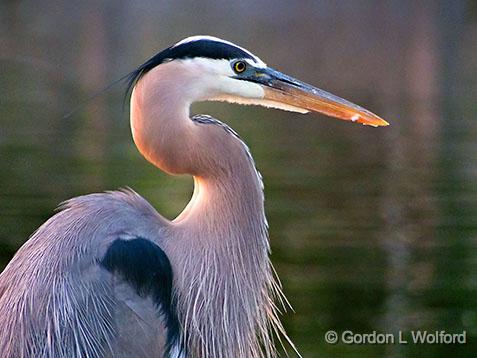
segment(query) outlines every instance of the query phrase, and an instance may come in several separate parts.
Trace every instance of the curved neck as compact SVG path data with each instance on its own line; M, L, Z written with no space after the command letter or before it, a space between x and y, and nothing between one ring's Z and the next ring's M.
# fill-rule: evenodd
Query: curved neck
M166 240L161 244L173 267L175 291L178 316L184 330L182 339L187 351L191 356L230 357L260 357L264 349L267 356L274 356L275 352L270 334L271 326L283 333L272 298L280 295L280 288L275 282L268 256L269 248L261 179L245 144L225 125L212 119L202 120L189 118L189 107L194 95L186 93L187 83L193 79L190 74L182 73L180 78L172 77L173 70L162 71L163 66L174 66L173 62L156 68L141 79L134 89L131 99L131 123L134 141L145 158L167 173L174 174L190 174L194 176L194 195L184 211L171 223Z
M264 225L264 211L262 185L261 180L253 164L245 154L245 148L241 148L243 155L238 155L231 160L230 172L218 175L200 176L194 176L194 190L193 195L187 206L173 222L178 225L185 225L204 235L220 234L225 230L229 230L233 227L241 232L248 231L253 231L255 227Z
M194 120L189 117L189 108L195 96L187 92L188 83L194 80L195 73L190 74L182 67L173 70L164 66L181 66L172 62L154 69L138 82L131 97L131 127L134 140L139 150L147 160L169 174L189 174L194 176L195 189L192 200L175 221L179 223L187 219L196 221L196 226L204 222L223 220L228 215L227 221L237 221L237 217L248 217L247 223L263 218L263 202L262 183L247 147L226 125L215 120ZM178 71L182 71L180 76L173 76ZM207 215L218 212L219 216Z
M149 161L164 171L171 174L192 174L190 166L191 159L186 156L191 150L191 143L193 139L192 128L189 118L189 109L190 105L178 91L174 91L178 86L172 86L168 89L167 83L173 80L169 72L156 68L139 81L134 88L131 97L131 112L130 116L131 128L134 141L141 154Z

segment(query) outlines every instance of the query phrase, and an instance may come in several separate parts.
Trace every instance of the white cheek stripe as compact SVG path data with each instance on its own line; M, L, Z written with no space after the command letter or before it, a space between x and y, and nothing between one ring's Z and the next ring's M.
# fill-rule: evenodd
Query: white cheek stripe
M188 58L176 60L174 61L179 61L185 64L189 68L194 68L201 73L205 73L222 75L229 76L229 77L235 75L232 69L229 61L224 59L211 59L203 57L195 57L193 58Z

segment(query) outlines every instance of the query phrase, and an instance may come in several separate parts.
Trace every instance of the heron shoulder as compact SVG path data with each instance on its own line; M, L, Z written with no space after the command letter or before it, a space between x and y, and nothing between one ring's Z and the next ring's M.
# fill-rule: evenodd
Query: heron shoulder
M40 226L24 245L20 248L2 274L2 280L22 281L29 280L33 286L38 282L38 290L42 291L50 289L42 284L41 277L56 275L77 276L79 280L87 279L86 272L103 258L109 247L118 237L131 236L147 238L159 246L165 238L165 230L168 225L168 221L157 213L151 205L134 191L126 190L81 196L66 201L58 208L61 210ZM55 270L50 270L53 265ZM91 272L92 277L96 274Z
M8 347L9 356L14 356L27 346L37 352L47 352L45 356L76 356L71 352L82 352L81 356L101 356L111 349L114 354L152 349L156 353L175 346L178 335L178 326L172 302L172 271L169 260L160 245L165 235L162 230L167 223L144 199L130 189L114 192L88 195L72 199L62 205L60 211L39 228L17 253L0 276L0 330L8 333L0 334L0 351L6 352L8 342L18 342ZM17 335L21 330L25 336L20 339ZM60 315L57 310L59 303L62 308ZM19 329L28 326L28 331ZM101 338L92 340L93 336Z
M75 210L86 208L95 208L99 209L104 208L112 208L121 207L125 209L135 209L153 216L160 216L154 208L141 196L132 189L130 188L125 188L114 191L107 191L103 193L96 193L79 196L65 201L59 205L58 209L61 211L70 209Z
M94 236L113 236L120 232L140 237L146 237L151 239L157 243L162 239L164 229L170 225L170 221L166 219L158 213L150 203L132 189L127 188L121 190L90 194L77 197L68 200L59 205L60 212L56 215L63 215L68 218L62 218L61 222L68 222L88 231L92 229ZM49 219L55 221L55 217Z
M140 300L151 300L157 310L156 314L162 321L167 331L167 336L165 340L165 348L166 352L179 344L179 325L172 293L173 275L171 264L166 254L158 245L147 239L139 237L132 237L125 239L120 237L111 243L100 263L100 265L112 275L110 282L117 294L118 298L122 296L121 289L117 290L115 286L127 283L135 292ZM137 310L129 303L130 308L135 311ZM131 302L130 297L126 301ZM139 316L142 312L137 312Z

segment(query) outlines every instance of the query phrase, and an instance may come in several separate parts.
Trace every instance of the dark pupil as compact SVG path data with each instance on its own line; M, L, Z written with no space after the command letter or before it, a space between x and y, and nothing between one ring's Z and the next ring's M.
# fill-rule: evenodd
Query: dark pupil
M245 66L246 65L242 62L238 62L236 65L236 70L240 72L242 72L244 70Z

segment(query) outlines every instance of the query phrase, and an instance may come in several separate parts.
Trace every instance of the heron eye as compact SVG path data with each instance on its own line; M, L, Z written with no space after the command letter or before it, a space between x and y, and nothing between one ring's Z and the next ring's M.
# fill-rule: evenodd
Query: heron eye
M241 73L245 71L246 69L246 63L243 61L238 61L234 63L233 68L236 73Z

